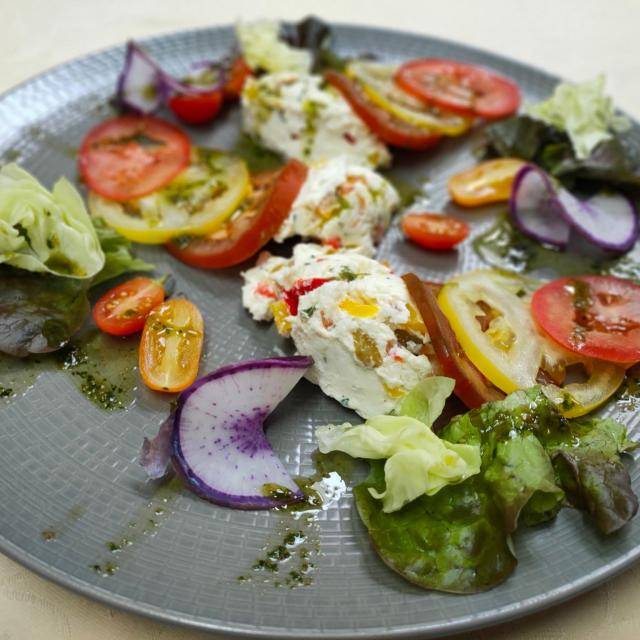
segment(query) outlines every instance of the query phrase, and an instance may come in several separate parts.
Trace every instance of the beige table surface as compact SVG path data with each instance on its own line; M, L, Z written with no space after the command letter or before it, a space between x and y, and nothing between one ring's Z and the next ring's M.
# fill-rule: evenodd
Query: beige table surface
M246 19L267 16L295 19L312 12L331 20L363 23L422 32L493 50L577 81L605 71L610 91L620 106L640 119L640 0L434 0L353 1L347 0L249 2L244 0L181 0L177 2L155 0L0 0L0 91L68 59L134 38L194 27L228 23L239 17ZM0 554L0 640L201 640L220 636L177 628L108 608L41 579ZM640 638L640 565L620 577L579 598L523 620L463 636L458 639L597 640L628 640Z

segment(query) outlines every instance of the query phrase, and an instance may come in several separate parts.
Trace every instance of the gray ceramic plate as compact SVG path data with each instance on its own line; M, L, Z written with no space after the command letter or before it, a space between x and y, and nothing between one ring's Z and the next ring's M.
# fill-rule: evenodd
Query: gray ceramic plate
M102 412L78 392L71 376L56 371L43 374L26 394L0 407L0 550L44 576L105 603L167 621L240 635L270 637L433 637L503 621L567 599L626 569L640 554L640 519L606 540L599 537L577 512L566 510L548 527L518 533L515 542L520 563L513 577L489 593L458 597L418 590L391 572L378 560L357 517L349 492L308 526L310 552L317 567L312 586L294 589L255 582L239 583L236 577L247 573L264 546L277 542L282 518L275 513L234 511L213 506L183 491L169 504L149 503L156 487L146 481L136 459L142 436L153 434L166 411L166 402L139 388L134 405L127 411ZM48 185L62 174L75 178L75 163L67 150L76 148L87 130L109 113L103 106L111 94L123 57L122 46L58 67L27 82L0 98L0 157L16 158ZM190 269L167 257L161 249L140 252L176 277L178 287L200 306L207 323L207 350L202 372L239 359L267 356L283 345L271 329L254 324L240 307L238 271L207 273ZM337 25L335 46L340 55L371 51L390 61L420 56L452 57L488 65L516 79L530 101L549 94L557 79L536 70L488 53L418 35ZM306 382L300 384L272 419L269 438L293 474L312 473L313 431L317 424L350 418L349 413ZM231 29L217 27L152 39L145 43L159 61L178 73L191 61L224 55L233 41ZM445 193L446 176L472 163L470 141L450 140L425 158L398 157L398 165L405 174L427 179L433 209L450 208ZM437 257L405 245L396 227L389 232L379 252L400 272L409 268L435 280L479 265L468 244L457 253ZM212 128L192 133L198 141L228 149L238 136L238 114L231 114ZM122 553L110 556L105 544L126 535L138 541ZM116 574L105 578L90 568L110 559L120 567ZM490 223L491 213L473 214L474 232ZM640 467L631 467L636 491L640 490ZM636 417L618 407L623 419L635 428ZM150 518L161 524L142 535L143 524ZM54 530L56 538L47 542L40 532ZM154 513L160 505L166 513Z

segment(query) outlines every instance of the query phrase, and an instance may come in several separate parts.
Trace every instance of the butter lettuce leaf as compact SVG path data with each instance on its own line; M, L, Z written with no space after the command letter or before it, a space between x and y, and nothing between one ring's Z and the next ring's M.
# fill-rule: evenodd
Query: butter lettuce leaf
M446 399L453 391L453 381L446 378L433 377L424 380L401 407L422 417L424 421L406 415L394 416L379 416L368 419L364 424L354 426L348 423L322 426L315 430L320 452L340 451L355 457L373 460L386 459L384 467L385 490L370 489L373 497L382 500L383 512L389 513L399 510L406 504L423 495L433 495L449 484L461 482L480 471L480 458L478 446L447 443L434 434L430 427L433 421L440 415Z
M264 20L248 23L238 22L235 27L236 35L244 57L250 67L254 69L259 69L273 73L281 71L288 71L306 73L310 71L313 60L310 52L304 49L292 47L280 39L280 25L277 21Z
M92 278L91 287L95 286L125 273L153 271L155 266L135 257L131 252L131 242L107 225L101 219L95 218L93 222L100 244L105 256L104 267Z
M593 79L579 84L560 83L549 98L539 103L529 106L526 110L528 114L567 133L570 140L577 160L585 160L599 144L612 139L615 132L622 133L631 129L630 120L616 112L612 99L604 93L605 79L602 74Z
M105 257L98 238L81 196L69 181L63 177L58 180L50 192L30 174L13 163L0 168L0 262L27 271L48 273L72 278L87 279L96 275L104 267Z

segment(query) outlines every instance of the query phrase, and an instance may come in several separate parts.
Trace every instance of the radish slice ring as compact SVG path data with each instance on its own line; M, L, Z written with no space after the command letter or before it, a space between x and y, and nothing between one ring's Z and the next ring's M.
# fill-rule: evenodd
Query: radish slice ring
M188 487L203 498L225 506L242 509L268 509L302 499L302 493L269 444L264 434L264 421L288 394L312 364L312 358L305 356L295 356L242 362L224 367L201 378L181 394L177 403L172 441L174 467L183 477ZM281 487L283 496L274 496L264 491L266 485Z
M543 243L560 248L567 247L570 234L570 227L562 211L562 207L550 179L543 171L532 165L526 165L516 174L509 201L509 211L514 225L524 234Z

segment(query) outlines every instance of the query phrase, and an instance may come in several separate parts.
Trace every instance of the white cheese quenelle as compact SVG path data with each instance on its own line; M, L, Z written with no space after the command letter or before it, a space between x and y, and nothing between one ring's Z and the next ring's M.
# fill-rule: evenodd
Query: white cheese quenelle
M374 136L337 91L325 85L322 76L287 71L264 75L259 78L249 78L245 84L241 98L243 130L265 147L281 154L288 158L295 158L308 163L344 155L351 163L372 167L387 165L390 161L390 154L385 145Z
M429 336L401 278L391 272L388 267L354 250L337 250L312 244L298 244L291 259L271 257L244 274L243 303L256 320L268 320L275 316L279 331L292 338L299 354L313 356L314 364L307 375L309 379L320 386L324 393L355 411L364 418L392 412L405 395L423 378L433 374L431 363L424 352ZM314 289L300 293L297 312L293 315L283 300L283 293L296 285L310 283L314 279L326 280Z
M344 156L311 165L306 180L293 204L290 212L275 237L276 241L281 242L291 237L297 236L318 241L335 247L358 248L366 255L373 255L376 245L381 239L390 222L393 211L398 207L400 199L394 187L383 177L370 168L352 164Z

